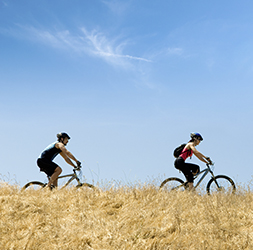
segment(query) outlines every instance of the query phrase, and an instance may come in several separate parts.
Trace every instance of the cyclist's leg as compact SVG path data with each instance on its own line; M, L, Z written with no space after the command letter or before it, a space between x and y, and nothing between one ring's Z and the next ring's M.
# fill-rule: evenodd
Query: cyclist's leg
M188 186L189 190L192 190L194 186L193 185L193 175L188 166L186 165L188 164L185 164L183 169L182 171L185 176L187 181L188 181Z
M185 177L188 182L189 183L193 182L193 175L191 171L191 170L187 164L183 159L183 158L180 157L175 160L175 168L179 170L183 173Z
M200 170L199 166L195 164L189 163L185 163L185 167L187 168L187 177L186 177L188 181L189 190L192 190L194 188L193 183L193 176L197 174Z
M40 170L41 171L46 173L48 177L50 177L49 181L47 186L51 187L52 184L56 186L57 186L57 177L59 176L62 171L62 170L58 165L53 162L49 161L45 161L44 159L39 158L37 161L37 165L39 166Z
M194 176L198 173L200 172L200 167L198 165L190 163L185 163L188 164L189 167L191 171Z
M182 158L177 158L175 162L175 167L180 170L182 171L185 176L188 183L189 190L192 190L194 186L193 185L193 172L194 174L198 173L199 169L199 166L194 164L186 163L185 162Z
M56 188L58 185L58 179L57 179L60 174L62 173L62 170L58 165L54 172L50 178L49 183L48 181L48 186L51 187L52 183Z

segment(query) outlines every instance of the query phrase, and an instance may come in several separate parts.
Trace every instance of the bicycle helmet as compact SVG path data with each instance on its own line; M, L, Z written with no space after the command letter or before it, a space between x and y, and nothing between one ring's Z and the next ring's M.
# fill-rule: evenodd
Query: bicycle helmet
M63 132L58 134L57 135L58 140L60 140L62 138L66 138L70 139L70 137L67 133Z
M203 140L203 137L198 133L191 133L191 135L190 135L192 139L197 139L201 141Z

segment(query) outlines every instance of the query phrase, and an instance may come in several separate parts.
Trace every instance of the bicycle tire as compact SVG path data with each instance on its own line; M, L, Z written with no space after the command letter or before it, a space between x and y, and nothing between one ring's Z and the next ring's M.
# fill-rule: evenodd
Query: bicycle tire
M32 189L37 190L44 188L46 185L47 184L37 181L31 181L33 182L29 182L23 186L22 190Z
M235 193L236 189L235 183L234 182L230 177L223 175L219 175L214 177L216 178L214 179L215 178L210 179L210 180L207 185L206 190L209 195L213 193L221 192L229 194L231 194ZM215 180L219 184L220 188L218 188L215 182Z
M160 188L161 189L169 192L175 190L184 191L185 189L185 185L181 185L184 184L184 181L176 177L171 177L166 179L161 183Z
M81 184L76 186L76 188L80 188L83 187L81 188L95 189L95 186L91 184L87 183L81 183Z

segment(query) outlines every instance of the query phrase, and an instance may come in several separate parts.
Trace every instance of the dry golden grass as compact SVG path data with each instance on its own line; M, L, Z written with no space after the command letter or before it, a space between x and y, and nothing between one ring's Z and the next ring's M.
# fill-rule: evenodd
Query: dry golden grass
M169 193L159 192L155 185L146 185L130 187L122 187L93 191L76 190L75 188L50 191L46 190L21 192L19 187L0 182L0 211L1 215L0 226L0 250L23 249L41 249L45 250L66 249L136 249L140 250L145 249L188 249L253 249L253 193L246 190L234 195L221 194L210 196L204 194L200 196L196 194L187 192L173 192Z

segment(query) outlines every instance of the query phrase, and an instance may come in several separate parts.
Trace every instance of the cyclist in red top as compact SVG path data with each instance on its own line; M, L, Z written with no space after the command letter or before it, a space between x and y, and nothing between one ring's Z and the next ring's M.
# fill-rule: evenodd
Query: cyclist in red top
M190 157L194 154L198 159L207 164L211 162L210 158L205 156L196 149L195 147L200 144L200 143L203 139L201 135L198 133L191 133L191 140L188 142L178 158L176 159L174 164L176 169L178 169L183 172L188 182L189 191L193 189L193 176L197 174L200 170L199 166L195 164L187 163L184 161L189 157Z
M37 165L39 166L40 170L41 171L45 172L50 178L50 179L47 185L49 187L57 187L58 183L57 182L57 177L61 174L62 170L60 166L53 162L54 158L59 154L61 155L68 164L77 169L80 169L81 165L81 162L80 162L74 157L72 153L68 151L65 147L67 144L70 138L68 134L64 133L61 133L57 134L58 141L51 144L43 151L37 161ZM76 163L76 167L74 164L71 160L75 161Z

